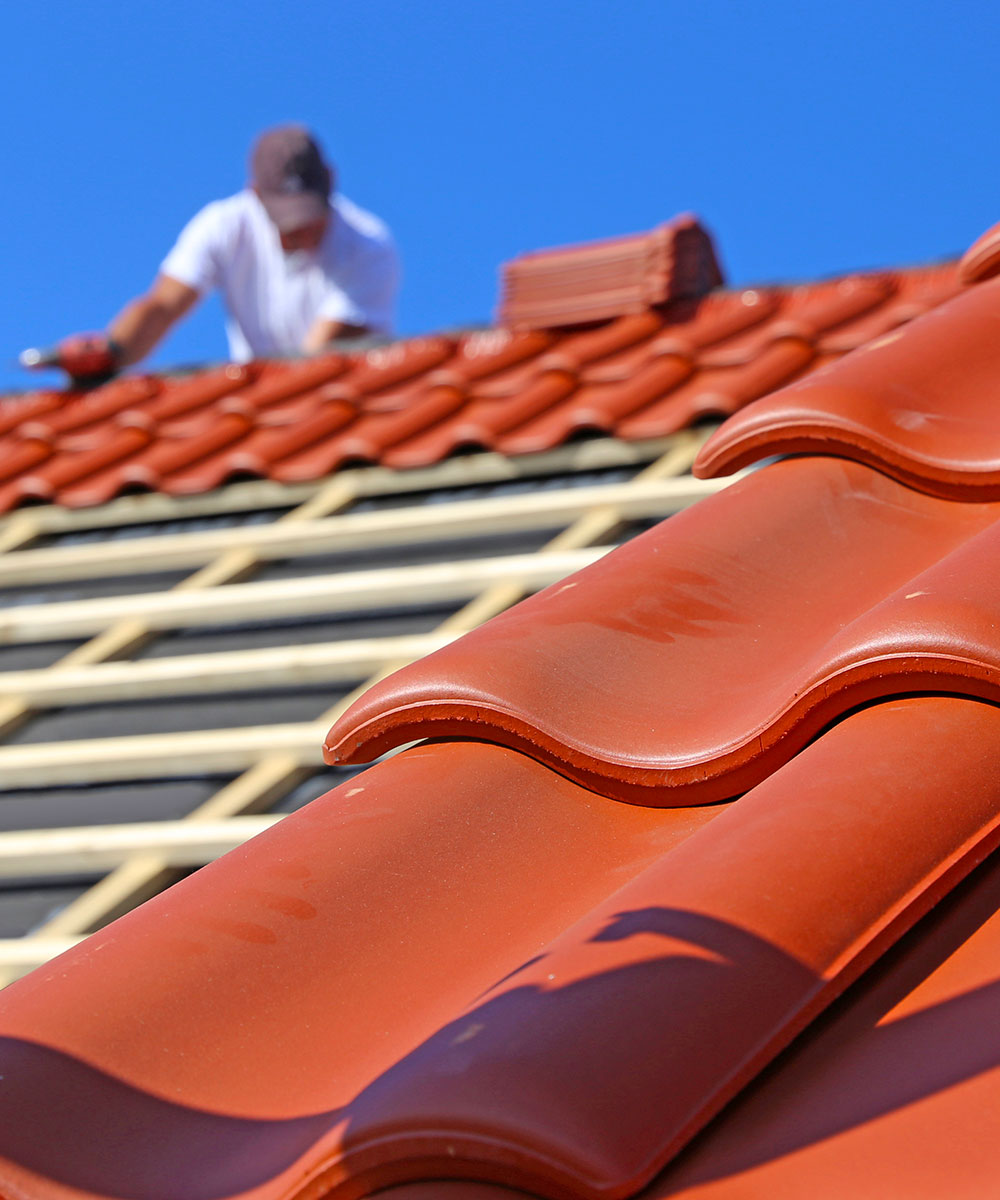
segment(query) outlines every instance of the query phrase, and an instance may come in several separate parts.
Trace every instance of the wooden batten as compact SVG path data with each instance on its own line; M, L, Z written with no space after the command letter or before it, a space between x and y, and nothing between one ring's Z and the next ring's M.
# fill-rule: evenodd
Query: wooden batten
M195 772L235 775L182 821L0 835L0 876L95 870L109 873L25 938L0 941L0 985L37 966L165 885L171 868L204 862L274 823L274 815L256 816L320 766L323 738L330 724L375 681L480 624L531 592L599 559L621 521L673 513L724 485L684 476L710 429L639 443L597 439L515 459L489 453L458 457L430 468L401 472L374 467L342 472L333 479L298 486L245 482L198 497L139 496L118 500L97 510L30 509L0 521L0 579L9 586L147 571L198 568L169 592L56 603L0 611L0 640L10 642L82 637L90 638L49 668L0 674L0 731L11 729L37 708L261 687L364 681L311 722L0 747L0 788L172 777ZM405 637L126 661L157 630L414 603L462 605L430 633ZM561 530L535 553L265 582L251 580L259 563L362 546L391 546L497 533L557 528ZM611 467L635 467L638 473L629 482L364 513L346 512L357 499L574 473ZM124 543L27 549L38 536L262 509L288 509L273 524L144 537Z
M183 820L9 832L0 834L0 879L97 873L105 872L136 853L155 853L172 867L200 866L267 830L283 818L279 815L239 816L221 821L197 823Z
M280 616L307 616L404 605L449 603L461 600L498 581L519 580L529 589L543 587L598 560L609 548L569 550L558 554L530 554L343 573L286 580L231 584L190 591L181 590L13 607L0 612L0 643L36 642L94 635L116 620L138 620L151 630L178 629L195 625L222 624Z
M733 482L670 477L451 503L446 505L399 508L297 522L292 530L286 523L208 530L106 543L24 550L8 554L3 561L3 583L7 586L25 586L121 574L126 575L201 566L227 551L244 550L260 561L296 558L340 551L404 546L452 539L536 531L565 525L597 507L613 507L621 519L664 517Z

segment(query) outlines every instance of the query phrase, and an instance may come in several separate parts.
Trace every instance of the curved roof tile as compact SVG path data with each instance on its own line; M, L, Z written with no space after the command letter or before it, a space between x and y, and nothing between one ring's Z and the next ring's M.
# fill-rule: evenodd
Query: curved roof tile
M721 294L640 312L591 329L420 339L360 355L226 369L183 382L127 379L87 395L15 402L34 421L0 435L11 462L0 505L39 493L82 505L132 485L200 491L238 472L307 477L353 457L422 465L472 440L507 453L549 445L590 427L649 437L713 407L728 412L875 335L882 342L780 392L774 429L789 395L813 396L821 456L774 463L372 689L330 732L333 753L350 759L428 734L450 739L409 749L315 802L1 993L0 1192L42 1200L163 1200L353 1200L378 1193L394 1200L618 1200L686 1195L830 1194L811 1143L872 1118L870 1072L899 1070L923 1086L928 1047L949 1060L942 1088L976 1070L958 1026L932 1022L887 1058L856 1026L831 1024L834 1049L861 1053L837 1075L807 1059L791 1131L755 1079L776 1054L941 899L1000 843L1000 706L969 697L896 695L934 687L1000 700L995 580L1000 576L1000 512L963 420L987 443L995 426L984 401L990 283L883 337L957 289L954 265L805 286ZM943 982L932 974L903 1005L911 1018L952 990L986 989L996 973L996 933ZM921 421L888 438L884 416L901 388L914 412L946 426L946 471L933 475L920 455ZM833 399L864 417L872 453L848 462L830 435ZM898 1147L928 1133L897 1095L904 1131L876 1164L885 1179ZM732 1106L687 1156L675 1156L735 1096L765 1096L748 1121ZM986 1194L996 1173L981 1155L967 1173L970 1194ZM778 1165L743 1185L769 1152ZM903 944L927 947L926 928Z
M959 290L956 265L937 267L852 276L814 284L720 291L634 312L587 327L550 330L492 330L410 339L357 354L327 354L314 359L211 369L180 379L139 376L119 379L87 393L42 392L6 399L0 412L1 512L31 498L87 506L139 488L186 493L213 489L240 474L290 481L317 478L354 459L400 467L426 466L468 446L486 447L507 454L547 450L589 430L626 438L653 438L678 430L709 413L732 414L772 389L943 301ZM118 420L145 421L149 439L120 438ZM227 416L226 404L238 400L248 421L240 431ZM209 444L217 425L230 426L234 436ZM117 439L118 453L104 457L108 438Z
M516 1186L551 1200L630 1196L647 1181L822 1008L994 848L1000 836L997 778L1000 708L952 698L924 698L874 706L846 719L738 803L718 808L651 810L601 800L511 751L466 742L413 749L334 791L5 991L0 1006L1 1185L42 1200L66 1200L82 1189L98 1196L158 1200L168 1178L172 1200L279 1199L368 1195L390 1184L446 1178Z
M831 458L776 463L654 528L572 577L548 588L459 640L375 685L334 725L326 742L330 761L359 762L419 737L472 736L512 745L604 794L639 803L668 804L731 796L758 782L803 746L825 723L863 700L931 686L1000 698L1000 658L983 632L995 618L983 579L1000 578L1000 504L965 505L914 492L867 467Z
M785 453L837 454L867 463L921 490L952 498L993 500L1000 496L1000 430L996 418L996 380L1000 364L1000 346L996 334L996 312L1000 297L1000 279L971 289L916 320L904 330L886 334L826 368L759 401L717 432L701 451L694 472L704 478L724 474L765 457Z

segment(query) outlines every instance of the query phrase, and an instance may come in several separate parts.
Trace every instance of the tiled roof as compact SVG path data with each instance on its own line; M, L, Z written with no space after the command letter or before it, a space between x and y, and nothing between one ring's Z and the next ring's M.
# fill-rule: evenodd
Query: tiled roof
M126 377L81 395L47 391L8 397L0 405L0 513L30 500L82 506L105 503L120 494L148 490L183 495L205 492L242 477L299 483L363 461L403 469L431 465L458 450L487 449L510 455L546 451L586 432L633 440L664 436L708 415L728 416L764 394L892 330L954 295L959 287L955 263L938 266L849 276L820 283L713 292L699 300L678 301L583 328L487 331L412 339L356 355L335 354L309 360L222 367L176 380L152 376Z
M958 287L954 267L905 274L909 285L866 277L780 293L760 320L745 320L767 293L713 295L667 333L662 312L562 335L489 378L511 388L507 409L483 394L393 446L426 463L470 442L511 452L552 447L602 414L619 436L649 436L652 420L688 421L706 405L738 414L702 449L701 470L714 473L793 449L803 456L771 463L375 686L338 717L327 743L332 757L352 761L428 737L357 776L5 990L0 998L0 1194L23 1200L313 1200L378 1195L388 1200L592 1200L990 1194L997 1170L989 1117L1000 1103L989 1031L997 964L1000 732L994 439L991 317L1000 283L980 282L938 307L926 298ZM745 402L819 364L827 367L741 413ZM248 390L318 364L266 368ZM456 382L423 379L415 407Z

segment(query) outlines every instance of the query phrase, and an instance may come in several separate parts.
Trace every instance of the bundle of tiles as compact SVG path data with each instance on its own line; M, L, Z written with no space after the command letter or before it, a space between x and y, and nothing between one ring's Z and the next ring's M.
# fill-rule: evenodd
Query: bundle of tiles
M693 215L684 214L646 233L523 254L501 267L501 295L498 313L500 323L510 327L553 328L603 320L681 299L695 298L723 284L723 277L710 235Z

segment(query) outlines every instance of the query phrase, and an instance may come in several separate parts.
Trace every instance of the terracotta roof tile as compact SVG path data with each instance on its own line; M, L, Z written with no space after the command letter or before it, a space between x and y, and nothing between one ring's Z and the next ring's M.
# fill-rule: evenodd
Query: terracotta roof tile
M995 333L1000 281L983 283L921 317L908 330L887 334L836 365L761 400L720 430L701 452L694 471L703 476L717 475L777 453L804 452L844 455L887 471L911 486L949 497L993 499L1000 495L1000 430L996 418L995 382L1000 358Z
M996 1177L996 1146L991 1134L1000 1097L1000 1043L995 1020L998 964L1000 960L1000 863L994 854L840 999L825 1019L804 1033L772 1070L753 1084L641 1196L641 1200L761 1200L779 1195L836 1200L846 1196L989 1196ZM969 702L903 700L914 748L928 739L950 758L943 739L954 736L951 746L964 746L964 721L995 718L995 709L962 714ZM940 805L966 802L961 788L968 761L964 753L954 761L954 775L941 785Z
M961 261L959 268L960 281L964 284L970 284L984 281L995 276L1000 270L1000 223L987 231L967 250Z
M292 1166L307 1152L306 1177L323 1163L322 1143L336 1144L337 1112L384 1070L503 977L535 958L552 939L722 810L644 810L597 799L531 761L504 749L469 744L418 749L400 756L293 815L270 832L115 925L107 957L97 949L104 935L64 960L66 986L53 988L39 972L6 989L0 1007L0 1053L6 1078L74 1079L62 1111L42 1092L46 1118L29 1117L30 1100L21 1092L20 1117L0 1122L0 1154L19 1165L0 1167L4 1185L22 1168L40 1170L58 1183L32 1183L32 1196L63 1197L65 1185L146 1200L170 1177L172 1200L208 1200L247 1190L256 1197L298 1194L304 1169ZM87 1117L106 1127L112 1110L131 1134L120 1156L93 1152L97 1133ZM342 914L333 925L322 916L332 908ZM434 946L434 971L426 970L430 946ZM47 1049L34 1055L24 1038ZM175 974L165 987L164 964Z
M354 355L326 355L313 360L219 368L179 380L141 376L118 380L86 394L45 392L6 399L0 409L0 460L4 462L0 512L27 500L47 499L73 506L100 503L123 491L144 488L183 493L213 489L236 476L252 475L288 481L316 478L357 459L396 467L425 466L466 447L482 447L508 454L547 450L582 432L595 431L632 439L662 436L711 413L729 415L774 388L955 295L959 288L955 263L935 267L846 277L824 283L723 291L621 315L586 328L487 331L412 339ZM122 434L120 420L135 431L133 416L146 419L149 438ZM246 425L239 428L233 412L246 413Z
M244 1193L258 1200L314 1194L318 1178L331 1196L359 1196L390 1183L452 1175L487 1182L500 1179L544 1197L630 1196L805 1023L995 845L1000 818L995 791L998 710L968 701L929 699L873 707L842 722L738 803L722 808L652 810L602 801L511 751L469 743L412 749L330 794L60 958L58 973L38 972L5 990L0 1013L0 1049L6 1078L12 1106L0 1128L1 1179L42 1200L65 1200L73 1189L152 1200L165 1176L178 1200L213 1200ZM102 1137L110 1114L130 1136L112 1156Z
M394 1200L604 1200L853 1194L843 1170L829 1172L828 1143L850 1133L877 1181L922 1180L915 1141L941 1139L915 1100L931 1094L944 1123L977 1115L955 1083L994 1063L968 1052L968 1012L988 1026L997 959L995 871L979 910L987 925L940 970L932 904L952 905L959 945L976 923L958 886L1000 843L999 528L991 444L999 427L987 404L995 282L962 293L949 266L710 296L628 314L593 328L427 338L358 356L269 364L183 381L122 381L54 408L49 394L16 404L35 421L4 435L16 466L0 490L5 507L35 493L83 504L130 486L202 491L240 472L291 478L327 472L351 458L424 465L466 444L542 450L590 427L636 437L681 427L709 408L737 412L703 455L711 471L792 448L812 455L770 464L371 689L330 731L331 752L347 761L430 736L331 792L1 993L0 1191L33 1200L93 1197L169 1200L355 1200L378 1193ZM908 993L883 1039L863 1026L879 973L892 996ZM988 1194L996 1171L986 1124L963 1179L970 1195ZM866 1153L865 1123L881 1120L887 1139ZM742 414L740 407L806 371L806 376ZM812 433L796 443L797 411L808 410ZM892 421L897 394L920 420ZM810 1026L764 1081L759 1072ZM988 246L965 272L993 263ZM992 1077L977 1095L995 1108Z
M410 1175L415 1157L425 1178L463 1158L467 1177L503 1179L543 1196L629 1197L805 1023L1000 842L1000 807L993 782L1000 758L981 755L1000 733L1000 711L971 703L937 699L868 709L831 730L788 765L612 896L548 947L542 957L499 985L386 1074L354 1105L343 1138L344 1168L328 1177L346 1193L371 1171L371 1182ZM957 738L968 752L954 770L941 759ZM963 796L963 803L942 814L942 791ZM856 764L850 783L844 781L843 762Z
M503 325L543 328L597 320L682 298L701 295L721 285L722 274L710 236L694 216L683 215L647 233L524 254L501 268L501 298L498 317Z
M420 736L476 736L518 747L604 794L643 803L684 803L733 795L758 781L803 746L825 723L860 701L931 685L996 698L1000 659L985 635L994 616L981 581L992 569L1000 508L996 503L968 505L922 495L865 466L829 459L787 461L768 467L640 536L569 580L553 585L469 635L371 688L334 726L327 743L330 761L358 762ZM850 550L851 570L845 572L842 554Z

